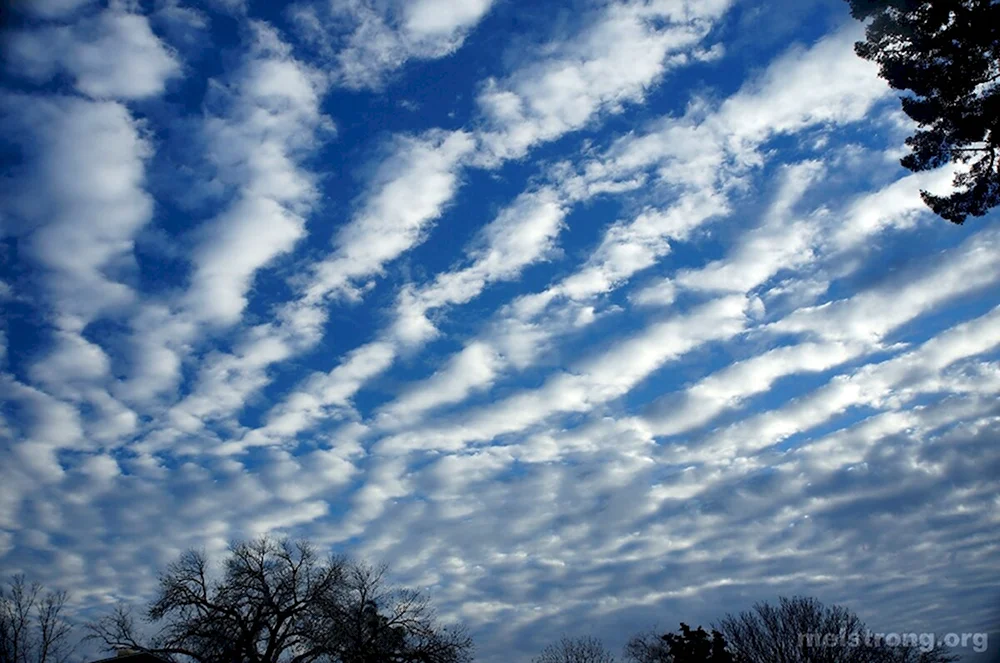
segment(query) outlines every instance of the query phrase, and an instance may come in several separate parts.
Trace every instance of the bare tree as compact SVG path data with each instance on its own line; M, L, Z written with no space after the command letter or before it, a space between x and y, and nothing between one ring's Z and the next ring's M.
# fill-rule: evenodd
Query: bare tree
M142 639L126 607L90 626L92 635L110 649L127 648L173 659L189 659L202 663L366 663L377 660L392 663L455 663L466 660L472 642L455 632L438 627L427 604L418 594L392 590L383 583L384 569L376 573L368 567L335 556L321 561L309 544L264 538L232 545L221 579L210 580L206 555L188 551L161 575L158 594L148 608L146 618L160 630L148 640Z
M738 661L745 663L945 663L957 659L940 646L924 651L914 643L895 646L874 642L863 621L849 609L841 606L826 606L814 598L798 597L791 598L779 597L779 604L757 603L752 610L735 615L727 615L717 627Z
M38 583L27 584L24 575L15 575L9 581L7 587L0 587L0 663L65 663L73 653L74 648L70 641L72 627L63 615L67 596L64 591L47 591Z
M631 663L672 663L669 646L660 634L651 630L633 635L625 645L624 658Z
M343 663L405 663L411 661L431 663L455 663L471 660L472 642L463 629L439 626L426 597L419 592L390 585L386 580L387 569L386 565L374 566L363 563L353 563L347 568L345 576L345 595L331 616L329 630L334 636L336 658Z
M559 642L548 645L541 653L533 659L533 663L614 663L615 659L614 655L604 647L603 643L599 639L589 636L573 638L564 637Z

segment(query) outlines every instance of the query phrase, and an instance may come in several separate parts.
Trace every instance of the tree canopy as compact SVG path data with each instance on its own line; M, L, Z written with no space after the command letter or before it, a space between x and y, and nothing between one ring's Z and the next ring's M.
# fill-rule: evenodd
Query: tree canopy
M853 17L867 21L866 40L855 45L858 55L879 65L881 75L892 88L909 92L901 97L903 111L918 124L918 130L905 141L911 151L900 160L903 166L915 172L931 169L950 163L960 164L950 195L938 196L922 190L922 199L938 215L960 225L969 216L982 216L1000 203L1000 49L1000 4L993 0L849 0Z
M702 628L692 629L686 624L682 622L678 633L669 633L658 636L651 633L637 635L630 639L625 650L627 659L636 663L735 663L736 660L728 649L725 639L719 631L713 629L711 635Z
M212 581L209 561L203 553L187 552L160 575L158 592L148 607L146 619L160 630L145 639L125 607L91 625L92 635L110 649L126 648L176 660L192 660L198 663L460 663L471 660L472 642L461 629L440 626L427 600L418 592L394 587L386 581L386 569L335 557L321 560L309 544L263 538L233 545L219 578Z

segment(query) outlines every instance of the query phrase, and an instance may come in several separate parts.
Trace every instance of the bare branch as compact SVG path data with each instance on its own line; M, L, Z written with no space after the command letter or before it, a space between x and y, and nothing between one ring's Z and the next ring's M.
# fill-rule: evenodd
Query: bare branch
M65 592L44 592L44 588L38 583L28 584L23 574L11 577L6 588L0 588L0 661L14 663L64 663L72 653L74 649L70 642L72 627L63 614L67 596Z
M148 643L139 640L128 612L123 610L91 626L93 635L110 648L124 647L172 657L183 656L204 663L234 660L247 663L348 663L375 660L397 663L458 663L468 660L472 642L462 631L438 627L428 601L419 593L394 587L387 582L388 567L349 562L333 555L322 562L308 543L264 538L232 543L220 577L213 581L208 578L208 563L203 553L187 552L160 575L160 589L147 611L147 619L162 628Z

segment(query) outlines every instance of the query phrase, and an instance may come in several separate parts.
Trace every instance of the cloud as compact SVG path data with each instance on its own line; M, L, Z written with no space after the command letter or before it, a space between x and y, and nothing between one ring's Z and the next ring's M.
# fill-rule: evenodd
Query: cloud
M337 233L331 253L307 269L301 280L299 297L278 307L273 321L251 327L232 353L215 354L201 370L196 387L172 410L171 419L189 433L204 421L220 417L239 409L247 396L267 383L266 371L270 366L312 346L321 339L327 298L335 296L358 297L360 290L358 281L378 274L384 266L421 240L428 225L439 217L457 185L458 162L473 146L465 133L433 132L420 138L401 137L373 174L356 215ZM165 433L167 442L177 436L176 432ZM375 245L369 239L376 236L382 240Z
M994 283L1000 276L994 262L998 239L995 232L985 232L968 239L962 246L945 254L942 260L927 270L914 266L908 270L907 279L899 279L859 293L850 298L798 309L785 318L772 324L771 331L778 333L809 334L820 338L877 343L898 326L946 302Z
M396 320L393 327L393 334L406 344L425 342L437 332L427 317L428 313L449 305L466 303L479 294L488 284L499 281L515 279L524 267L542 259L553 250L556 237L562 228L566 211L559 199L558 193L549 188L522 194L496 218L481 230L475 246L468 252L469 266L440 274L431 282L421 287L406 287L400 293L396 307Z
M729 149L739 155L751 150L769 135L792 132L813 124L842 123L856 121L865 116L873 103L887 94L887 85L876 76L875 65L854 55L853 43L863 37L861 27L853 23L821 39L807 49L800 46L793 47L772 63L759 79L744 85L739 94L726 102L720 110L719 120L725 128L725 134Z
M723 260L713 261L698 269L681 270L675 280L678 286L694 290L732 292L748 292L768 280L781 270L794 270L813 260L812 248L817 230L814 224L796 218L792 208L824 173L822 165L816 162L804 162L787 168L782 174L781 188L767 213L764 223L738 240L732 254Z
M316 302L331 294L339 293L352 297L359 297L359 280L379 273L384 265L421 241L429 222L434 221L454 195L461 171L476 154L482 155L482 147L471 134L462 131L450 132L435 130L418 137L397 136L389 151L390 156L379 164L359 213L336 235L334 252L315 266L305 290L306 302ZM418 311L411 311L403 319L410 328L397 324L397 331L421 336L434 333ZM651 8L654 15L646 16L644 8L632 17L638 20L667 17L677 19L672 13L676 8ZM710 14L722 10L722 6L702 9ZM377 236L383 240L373 245L366 238ZM261 377L251 381L254 389L263 383ZM686 14L698 21L704 18L700 13Z
M490 381L502 375L501 368L529 366L553 339L578 330L596 319L590 302L623 286L636 274L654 265L671 251L671 243L685 241L700 225L726 216L731 211L729 198L751 168L762 165L759 158L748 158L774 132L801 130L814 122L855 122L886 93L886 87L868 66L861 69L868 77L861 84L851 48L842 48L854 32L846 31L822 39L804 53L798 48L776 60L772 68L787 75L782 79L770 69L761 76L766 81L785 80L792 96L797 86L805 86L815 102L840 110L824 113L810 106L775 109L774 126L767 131L745 133L746 126L732 123L742 107L766 109L768 89L757 82L749 83L715 109L695 103L682 118L663 118L648 131L633 133L614 142L606 152L575 167L558 166L553 173L565 198L575 202L614 192L629 192L644 184L649 169L664 186L683 188L664 208L648 207L631 219L614 222L605 229L599 244L577 270L538 294L518 296L476 343L489 343L503 362L488 373ZM748 268L760 272L755 281L764 282L778 269L808 259L798 253L810 244L815 225L789 222L787 204L779 200L772 223L748 238L741 264L716 263L714 279L721 287L743 292ZM823 165L807 162L789 171L786 195L795 198L817 177ZM673 281L656 283L635 294L636 303L673 303ZM855 102L844 112L835 94L819 99L817 93L851 87ZM460 370L458 363L435 374L434 383L461 384L467 379L447 372ZM807 72L822 69L839 78L829 85L817 89ZM690 273L690 282L712 290L706 270ZM760 262L754 243L768 245L769 259ZM485 386L486 374L481 374L483 382L470 384L466 395ZM782 242L783 251L770 256L775 241ZM728 139L743 130L743 138L734 143ZM434 388L415 386L411 392Z
M302 36L323 52L335 65L332 76L335 83L352 89L379 88L385 84L389 76L412 60L428 60L446 57L460 48L469 32L486 16L493 4L493 0L425 0L378 2L367 0L334 0L325 5L297 5L292 14Z
M654 407L659 413L646 418L650 429L657 435L668 436L677 435L707 424L725 410L743 405L749 397L769 391L777 380L797 373L826 371L862 354L862 347L838 343L801 343L796 345L780 347L733 364L699 381L680 394L669 395Z
M647 92L670 69L686 63L689 55L708 34L714 22L728 10L729 1L715 0L700 3L671 2L638 3L611 2L595 12L576 34L556 44L539 58L525 58L526 64L503 78L489 78L476 98L488 126L483 135L485 163L524 156L529 148L540 142L552 140L570 131L581 129L601 112L620 113L628 102L641 102Z
M899 406L923 392L966 391L964 387L941 377L942 371L961 359L986 352L996 346L995 337L969 333L969 328L988 332L996 325L997 310L985 316L947 331L913 351L880 363L868 365L851 374L840 375L820 389L780 410L761 413L734 424L712 435L707 443L696 450L697 457L688 452L688 458L704 459L714 455L724 460L734 454L763 449L817 426L852 407L868 405L874 407ZM995 376L986 375L983 381L968 381L968 389L987 393L995 387ZM966 380L960 376L956 376L958 384Z
M125 24L126 36L96 28L127 13L118 5L30 23L19 40L53 31L55 48L24 56L44 73L2 81L4 137L13 157L0 204L0 348L0 556L4 567L71 591L75 619L88 620L121 599L140 604L155 592L157 571L188 547L221 556L230 540L267 532L311 539L324 550L388 561L398 582L426 590L444 619L469 622L483 662L530 658L556 633L597 635L614 649L632 632L676 617L702 624L776 595L801 593L848 605L885 630L986 630L995 616L995 553L1000 314L994 299L998 229L994 215L957 230L924 211L918 190L948 185L948 170L906 174L896 164L905 133L889 89L852 50L856 24L778 53L747 47L727 2L656 0L575 3L544 24L544 44L508 32L507 5L438 2L343 2L285 14L305 31L314 17L318 40L288 39L240 2L224 17L162 2L148 19L191 59L176 69L135 69L140 80L122 82L125 61L77 75L65 59L70 44L118 43L149 56L149 25ZM472 106L466 125L430 102L391 120L392 134L370 134L389 84L428 86L427 73L450 75ZM847 19L843 6L823 3L803 37ZM117 96L92 97L82 81L115 81ZM196 33L207 44L231 44L217 57L184 40Z
M472 342L450 358L447 364L422 382L419 387L410 389L399 396L379 413L382 425L394 428L404 423L414 423L420 413L464 400L471 391L488 385L495 379L498 369L502 364L496 352L490 345L480 342Z
M546 257L561 227L564 212L552 190L541 190L521 195L480 232L467 253L468 266L440 273L431 283L403 288L398 298L394 323L375 340L350 352L337 367L325 374L315 374L269 413L266 427L249 432L242 443L226 445L222 450L237 450L246 445L266 445L295 436L327 417L342 416L356 393L369 381L387 370L403 350L411 351L430 339L436 333L426 314L449 305L464 303L476 297L492 282L515 278L523 267ZM399 407L385 414L390 418L401 416ZM416 397L423 407L428 405L427 398Z
M318 265L306 293L313 299L333 293L353 294L356 281L376 274L390 261L398 257L423 239L430 223L438 219L457 188L461 165L475 145L470 135L463 131L449 132L434 130L418 137L398 136L390 149L390 156L380 163L357 214L336 236L334 253ZM378 237L380 242L370 242L371 237Z
M18 74L42 82L61 72L68 74L79 92L96 99L142 99L162 94L168 81L181 75L181 65L177 58L152 31L147 17L117 9L107 9L94 16L86 18L67 26L49 26L7 34L8 67Z
M954 174L949 167L936 170L910 174L893 182L888 186L872 194L860 196L852 202L844 222L834 233L831 241L841 252L855 249L873 235L890 230L906 229L914 225L926 208L919 194L920 190L938 191L951 182Z
M8 135L24 142L29 158L17 187L7 193L4 209L16 223L8 230L20 238L22 255L36 266L36 276L44 288L57 326L66 329L81 329L98 315L131 303L134 292L120 276L131 260L134 235L152 218L152 201L145 189L145 166L151 148L129 111L118 102L86 100L72 97L38 97L6 94L2 101L4 114L9 118L8 128L19 127L20 133Z
M501 435L522 431L557 413L585 412L620 397L667 362L702 344L731 337L742 331L747 303L744 297L731 297L706 304L688 315L655 323L617 344L613 349L585 358L575 366L552 376L539 388L521 391L491 405L462 414L458 420L442 426L421 428L389 436L378 443L379 452L397 454L416 449L459 450L467 444L487 442Z
M682 118L664 117L649 130L628 135L616 141L601 159L584 164L576 178L569 178L566 185L593 195L616 184L633 180L638 173L652 169L660 181L676 186L704 188L716 185L727 189L740 186L747 169L764 165L759 148L774 137L818 126L822 128L859 122L876 103L888 96L888 87L876 74L876 68L853 53L852 44L859 36L858 29L852 25L824 37L808 47L794 45L770 64L758 78L745 82L737 92L715 107L698 98L693 99Z
M229 80L210 85L214 110L205 116L201 132L212 177L233 197L220 214L194 231L195 246L191 254L193 267L188 290L173 303L149 305L133 319L135 368L129 391L139 399L151 397L175 385L183 356L204 325L226 326L240 321L255 274L283 254L288 254L305 234L305 216L311 212L317 199L314 177L300 162L316 147L320 135L334 129L330 120L319 110L325 85L316 71L295 59L279 34L267 24L253 22L245 59Z

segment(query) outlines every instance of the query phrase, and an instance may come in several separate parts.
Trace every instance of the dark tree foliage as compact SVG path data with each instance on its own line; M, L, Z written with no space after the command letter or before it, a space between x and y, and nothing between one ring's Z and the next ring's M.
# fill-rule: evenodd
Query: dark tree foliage
M39 583L28 584L23 575L15 575L9 581L7 587L0 587L0 663L65 663L73 653L74 648L70 640L72 627L63 614L67 596L65 592L46 591Z
M557 643L548 645L539 655L532 659L532 663L614 663L615 659L614 655L604 647L603 643L597 638L586 636L575 638L563 638Z
M764 602L755 605L752 610L725 617L718 627L738 663L772 663L779 661L786 663L947 663L958 659L940 646L925 652L918 644L901 644L893 646L875 641L862 620L850 610L841 606L826 606L814 598L797 597L791 598L780 597L778 606Z
M147 621L160 629L152 637L143 638L126 607L90 626L92 635L110 649L129 649L153 654L172 660L190 659L199 663L456 663L471 660L472 641L460 630L439 626L426 599L418 593L394 588L385 582L385 567L376 568L335 557L321 561L309 545L265 538L233 545L220 578L212 581L206 556L190 551L161 573L159 591L147 610Z
M871 21L866 28L866 41L855 44L857 55L879 64L880 74L893 88L910 92L901 98L904 112L918 124L918 130L906 142L912 151L901 160L903 166L915 172L932 169L953 161L968 166L956 175L952 195L936 196L922 190L923 201L938 215L960 225L969 216L982 216L1000 203L1000 15L1000 4L994 0L848 0L854 18Z
M727 650L725 639L719 631L713 629L711 636L700 627L693 632L687 624L680 623L680 633L669 633L662 636L668 647L673 663L734 663L734 659L731 653Z
M720 632L713 629L711 635L699 626L696 630L692 630L686 623L680 623L680 632L661 635L649 634L638 635L629 640L625 650L626 658L637 663L735 663L736 660L728 649L724 636Z

